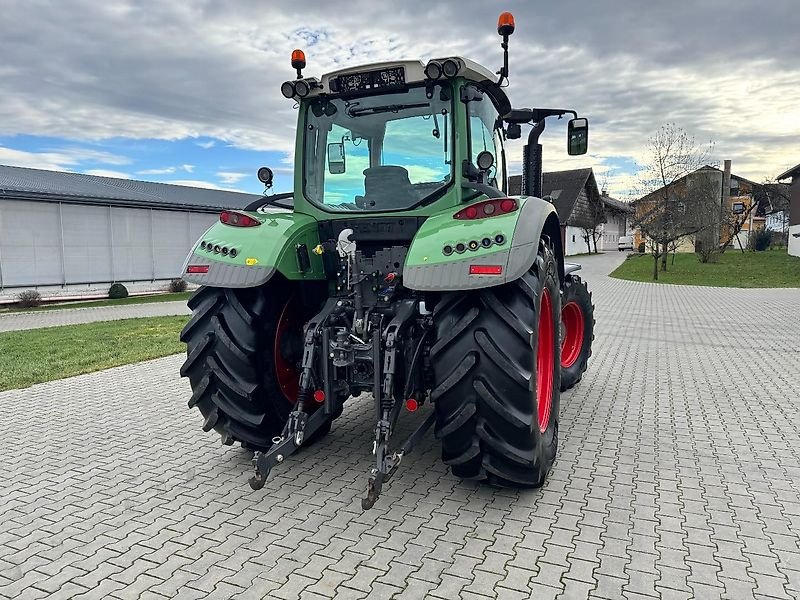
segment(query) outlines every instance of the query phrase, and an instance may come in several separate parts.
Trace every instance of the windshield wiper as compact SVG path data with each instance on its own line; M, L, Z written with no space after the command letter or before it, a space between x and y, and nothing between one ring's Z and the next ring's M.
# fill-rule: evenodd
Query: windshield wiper
M356 117L377 114L390 112L395 113L405 109L422 108L429 107L430 103L417 103L413 104L397 104L380 106L359 108L353 107L347 110L348 117Z

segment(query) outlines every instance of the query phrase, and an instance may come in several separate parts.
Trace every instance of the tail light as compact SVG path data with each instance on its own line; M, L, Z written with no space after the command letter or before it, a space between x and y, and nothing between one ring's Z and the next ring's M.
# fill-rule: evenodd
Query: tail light
M473 220L502 215L516 211L518 208L518 204L516 200L509 198L499 198L479 202L471 205L461 210L454 214L453 218L457 220Z
M220 222L227 225L239 227L250 227L259 226L261 222L242 212L225 210L220 213Z

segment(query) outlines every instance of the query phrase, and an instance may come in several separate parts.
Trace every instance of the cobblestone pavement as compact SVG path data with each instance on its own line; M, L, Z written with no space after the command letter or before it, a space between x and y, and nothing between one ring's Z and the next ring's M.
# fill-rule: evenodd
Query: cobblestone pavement
M363 513L359 505L370 463L371 405L353 399L327 439L287 461L259 493L248 488L249 455L237 447L221 447L215 435L202 433L199 414L186 409L189 386L177 376L182 357L175 356L0 394L0 473L0 596L15 598L119 597L240 598L563 598L798 598L800 593L800 295L797 290L728 290L622 282L604 276L621 257L615 253L584 261L597 306L595 352L583 382L562 397L559 457L544 489L531 491L495 489L455 479L439 461L436 441L430 438L403 464L374 509ZM406 421L423 419L422 409Z
M170 301L139 304L49 310L43 311L0 314L0 332L67 325L142 317L181 315L190 313L185 301Z

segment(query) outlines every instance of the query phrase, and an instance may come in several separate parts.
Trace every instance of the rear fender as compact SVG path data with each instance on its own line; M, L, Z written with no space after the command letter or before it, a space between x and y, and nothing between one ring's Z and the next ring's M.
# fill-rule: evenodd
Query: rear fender
M289 280L317 280L325 278L321 258L311 250L319 244L317 221L309 216L297 213L283 212L267 213L247 212L248 215L259 220L262 225L251 227L236 227L217 222L205 232L195 245L183 265L183 278L188 282L206 286L238 288L255 287L264 284L278 271ZM302 245L309 259L307 268L303 269L297 252L303 252ZM190 267L208 267L206 273L189 273ZM229 251L226 256L222 252L223 247ZM235 257L230 251L235 249ZM214 251L218 247L220 252Z
M539 242L543 234L549 238L556 256L560 281L564 280L564 261L558 216L552 204L535 197L515 197L520 206L518 210L508 214L469 221L452 219L456 211L451 208L427 219L417 233L410 247L403 270L403 284L408 288L423 291L443 291L476 289L494 286L518 279L531 267L538 252ZM492 266L498 268L499 274L470 274L470 265ZM444 246L456 247L460 242L468 246L464 252L445 255ZM478 242L478 249L469 250L469 242ZM492 241L487 247L483 243L484 238Z

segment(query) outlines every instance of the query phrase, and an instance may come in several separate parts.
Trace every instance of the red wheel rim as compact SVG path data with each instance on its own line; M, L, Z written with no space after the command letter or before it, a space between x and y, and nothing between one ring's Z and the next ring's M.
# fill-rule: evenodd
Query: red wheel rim
M537 394L538 422L539 428L542 433L546 431L549 425L552 405L554 359L554 325L552 315L552 303L549 291L546 287L542 294L539 314L537 352Z
M296 301L292 296L283 307L276 328L273 351L277 382L283 394L290 403L295 404L299 390L299 371L295 362L287 359L286 355L286 335L296 332L302 332L305 321L301 308L302 304Z
M563 338L561 346L561 366L564 368L569 368L576 362L579 356L583 345L584 337L584 317L582 311L576 302L573 301L568 303L562 308L561 319L563 327Z

